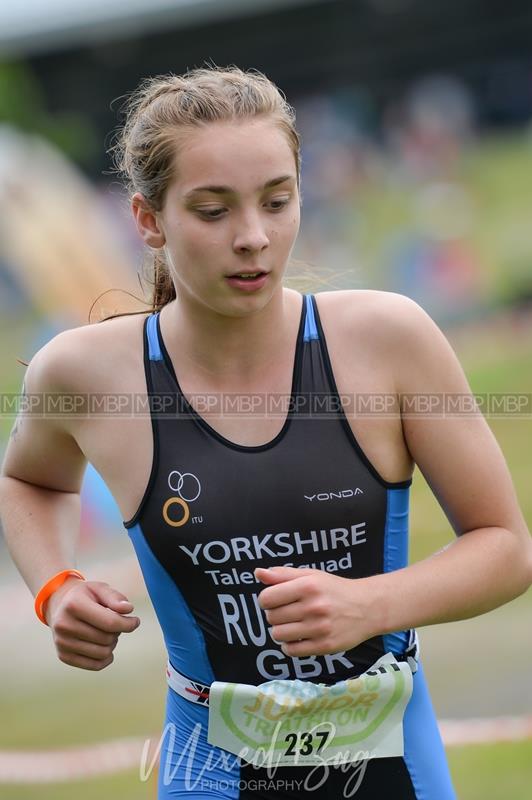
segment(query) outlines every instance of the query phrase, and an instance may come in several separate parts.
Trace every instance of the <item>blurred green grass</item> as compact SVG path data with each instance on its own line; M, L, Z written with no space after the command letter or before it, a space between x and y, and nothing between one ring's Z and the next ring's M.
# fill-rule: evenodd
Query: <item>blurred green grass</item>
M38 326L42 323L36 313L28 308L24 312L14 315L3 314L0 326L0 362L1 392L6 393L20 393L25 371L25 367L17 362L17 358L27 362L35 354L32 350L33 342ZM15 420L1 415L0 420L0 444L4 444L8 437Z
M157 795L156 776L155 770L147 782L140 782L138 771L121 773L111 777L63 783L20 786L12 785L0 787L0 795L7 800L74 800L112 800L156 800Z
M146 663L145 668L151 680L143 682L120 668L99 673L70 669L66 670L58 663L58 672L45 692L37 681L33 688L20 691L15 688L0 698L0 719L9 720L9 726L0 726L0 748L25 750L42 748L47 741L57 748L88 744L99 741L132 736L144 737L157 731L162 725L166 687L162 668L152 671ZM75 720L68 712L75 708ZM50 652L54 646L50 640ZM62 672L63 680L58 679Z
M448 748L448 757L452 775L459 800L530 800L532 783L532 740L522 742L510 742Z
M530 800L530 787L532 783L532 742L520 742L448 748L448 756L457 795L460 800ZM140 782L138 770L122 773L112 777L60 784L17 786L5 787L4 798L11 800L70 800L74 797L78 800L94 800L98 798L112 798L116 800L155 800L157 779L155 770L147 782Z

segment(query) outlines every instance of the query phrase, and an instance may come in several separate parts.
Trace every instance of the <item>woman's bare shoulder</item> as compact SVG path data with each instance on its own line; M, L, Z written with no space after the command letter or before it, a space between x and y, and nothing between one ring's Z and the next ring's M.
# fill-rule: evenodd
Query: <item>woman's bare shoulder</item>
M373 312L381 310L389 310L394 307L399 311L403 308L417 305L413 300L405 295L399 293L388 291L372 289L349 289L345 290L339 290L319 292L317 296L324 301L331 304L335 304L339 307L346 307L348 308L357 307L357 311L366 309Z
M35 386L34 391L80 392L95 391L108 391L129 374L127 372L142 363L143 353L142 337L143 325L146 314L139 314L114 318L65 330L57 334L35 353L29 364L27 372Z
M415 329L429 318L425 311L412 299L399 293L368 289L357 289L320 292L317 301L320 308L334 314L338 321L346 325L356 325L357 329L361 326L365 328L369 325L375 335L396 335L400 330Z

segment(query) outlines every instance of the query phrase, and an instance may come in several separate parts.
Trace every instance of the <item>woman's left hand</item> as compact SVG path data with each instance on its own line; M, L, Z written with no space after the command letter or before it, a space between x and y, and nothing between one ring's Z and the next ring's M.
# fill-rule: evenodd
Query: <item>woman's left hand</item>
M289 656L303 657L311 655L330 654L348 650L377 633L370 626L371 610L368 603L369 592L361 590L365 580L348 579L318 569L285 567L275 567L268 569L256 568L255 577L268 586L259 593L259 604L265 611L266 619L272 627L271 634L273 639L281 645L284 653Z

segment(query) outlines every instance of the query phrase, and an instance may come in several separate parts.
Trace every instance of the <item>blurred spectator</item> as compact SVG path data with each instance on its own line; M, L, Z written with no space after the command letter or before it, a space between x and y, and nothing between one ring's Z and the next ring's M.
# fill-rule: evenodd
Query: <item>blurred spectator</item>
M384 118L384 133L393 155L407 179L425 180L452 173L463 150L472 138L475 116L472 97L462 83L448 76L426 77L413 86L403 103L388 110Z

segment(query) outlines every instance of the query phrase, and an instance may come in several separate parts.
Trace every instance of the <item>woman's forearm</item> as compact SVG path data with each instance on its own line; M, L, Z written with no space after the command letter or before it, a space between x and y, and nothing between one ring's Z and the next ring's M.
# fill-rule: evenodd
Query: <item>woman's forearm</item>
M35 595L42 584L58 571L75 566L77 542L79 536L81 509L80 495L76 493L57 491L33 485L12 477L2 476L0 480L0 512L4 536L9 552L30 590Z
M0 479L0 508L5 538L11 555L33 595L56 573L75 566L75 558L80 522L80 494L58 491L37 486L3 475ZM103 582L82 581L77 577L69 577L43 604L44 619L50 627L59 660L68 665L89 670L100 670L111 665L119 634L137 629L140 619L129 615L134 608L125 595Z
M366 579L375 615L373 623L375 634L379 634L474 617L501 606L525 592L532 583L532 542L503 528L491 527L476 529L463 534L443 549L426 559L394 572L372 576Z

